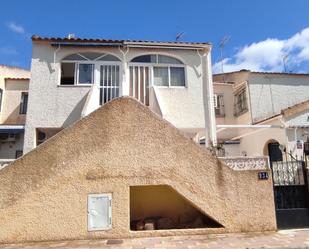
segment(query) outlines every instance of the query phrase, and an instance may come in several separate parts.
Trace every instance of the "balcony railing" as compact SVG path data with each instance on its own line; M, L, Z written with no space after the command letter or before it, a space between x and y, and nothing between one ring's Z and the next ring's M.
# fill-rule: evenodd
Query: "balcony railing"
M8 165L12 162L16 160L14 159L0 159L0 170L7 166Z
M269 165L269 159L267 156L247 157L243 157L239 156L241 157L219 157L219 159L223 162L229 167L235 170L266 170L270 168Z

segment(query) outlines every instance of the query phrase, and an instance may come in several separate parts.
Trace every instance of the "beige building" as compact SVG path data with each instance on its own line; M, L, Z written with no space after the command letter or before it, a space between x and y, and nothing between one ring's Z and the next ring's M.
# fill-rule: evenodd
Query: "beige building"
M305 102L309 101L309 74L267 73L253 72L246 70L241 71L214 75L214 92L216 97L215 106L217 129L217 135L219 143L224 147L223 155L228 156L268 156L268 152L267 148L268 144L276 142L286 147L286 150L299 155L299 152L295 153L295 146L298 140L302 143L306 142L308 138L291 135L297 126L301 127L308 126L309 122L303 117L309 114L309 112L303 110L303 116L302 120L295 118L292 126L285 116L286 110Z
M0 65L0 167L15 159L23 154L24 128L26 117L28 94L30 72L27 70L15 67Z
M75 123L0 171L0 243L13 243L25 241L34 241L103 238L114 238L236 232L271 231L276 229L276 224L271 177L260 181L257 176L260 171L269 173L269 169L251 170L233 170L221 162L211 153L184 136L178 129L135 99L130 97L122 97L111 101L81 120Z

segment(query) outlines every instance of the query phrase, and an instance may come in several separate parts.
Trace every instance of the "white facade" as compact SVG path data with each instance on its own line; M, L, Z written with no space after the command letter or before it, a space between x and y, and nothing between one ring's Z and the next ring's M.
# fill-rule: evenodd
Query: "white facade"
M251 113L253 122L256 122L260 120L265 119L277 114L280 114L282 110L290 106L300 103L309 99L309 75L305 75L267 74L256 74L252 73L248 80L251 108Z
M100 76L99 71L95 70L94 79L95 83L91 85L60 85L61 71L61 62L66 56L79 53L92 52L113 55L120 60L112 63L119 66L120 88L120 95L130 95L130 72L129 67L132 59L142 55L162 55L174 58L182 62L185 70L185 85L180 87L165 87L155 86L150 81L149 92L149 107L178 128L186 132L195 132L205 135L205 126L208 127L208 138L215 141L214 113L207 113L209 109L213 110L212 93L212 82L210 62L210 45L176 45L172 43L158 46L157 43L133 44L124 46L120 45L107 46L92 46L86 43L76 45L66 46L63 42L69 39L64 39L57 42L38 40L33 41L33 51L31 65L31 71L30 94L27 117L24 150L26 152L36 147L36 129L41 128L64 128L88 114L100 106L99 101L99 92ZM100 68L101 64L97 60L94 64L96 68Z

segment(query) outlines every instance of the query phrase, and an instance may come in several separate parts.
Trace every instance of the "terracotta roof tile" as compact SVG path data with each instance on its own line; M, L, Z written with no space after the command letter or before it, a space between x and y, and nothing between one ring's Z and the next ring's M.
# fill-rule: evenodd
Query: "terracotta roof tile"
M1 67L11 68L18 69L26 71L30 71L29 72L31 71L29 69L16 66L13 66L5 64L0 64L0 68Z
M216 75L233 74L235 73L248 72L254 74L259 74L276 75L283 75L300 76L309 76L309 73L293 73L289 72L291 73L285 72L265 72L255 71L251 71L246 69L242 69L238 71L226 72L228 73L223 73L213 74Z

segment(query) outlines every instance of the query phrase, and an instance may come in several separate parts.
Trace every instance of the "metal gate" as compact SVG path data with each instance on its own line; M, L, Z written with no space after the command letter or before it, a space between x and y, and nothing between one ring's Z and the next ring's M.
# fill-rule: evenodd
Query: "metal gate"
M120 69L119 65L101 65L100 68L100 86L99 84L100 92L100 105L102 105L113 99L120 96L120 79L119 75Z
M280 160L277 161L275 158L279 159L278 154L274 159L270 155L273 180L274 193L276 213L277 223L278 228L298 228L309 227L309 216L308 193L308 188L306 164L304 160L298 160L294 158L284 161Z
M148 106L149 106L149 97L150 77L150 67L146 66L142 66L137 65L133 66L130 66L130 96L134 97L144 104Z

